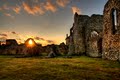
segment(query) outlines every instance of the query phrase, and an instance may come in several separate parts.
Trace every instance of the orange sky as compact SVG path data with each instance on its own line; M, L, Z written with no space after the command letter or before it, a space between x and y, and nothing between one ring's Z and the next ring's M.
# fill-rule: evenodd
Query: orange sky
M22 43L29 38L33 38L37 43L41 43L42 45L53 44L60 44L61 42L65 42L66 34L67 33L69 33L69 31L73 24L74 17L74 13L76 12L80 14L92 16L90 15L95 14L102 14L104 6L107 1L108 0L0 0L0 41L7 39L15 39L19 42L17 43Z

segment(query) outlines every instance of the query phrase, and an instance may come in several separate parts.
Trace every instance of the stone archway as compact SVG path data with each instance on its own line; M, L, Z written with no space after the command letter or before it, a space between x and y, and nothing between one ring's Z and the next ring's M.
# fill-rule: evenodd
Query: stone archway
M101 53L102 49L101 51L102 42L101 44L102 40L100 36L100 32L99 34L96 30L93 31L91 31L91 32L88 39L87 46L87 53L88 51L87 55L91 57L101 57Z
M103 36L103 41L102 45L103 49L102 50L103 54L102 57L105 58L112 60L118 60L119 57L118 57L120 54L120 0L108 0L108 1L105 6L104 9L104 21ZM115 23L115 21L116 22L116 26ZM116 18L116 21L115 20Z

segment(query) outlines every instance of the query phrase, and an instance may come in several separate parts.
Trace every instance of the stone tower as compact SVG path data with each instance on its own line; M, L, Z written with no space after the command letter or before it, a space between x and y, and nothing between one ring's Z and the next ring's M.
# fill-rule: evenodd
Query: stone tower
M120 0L108 0L108 1L105 6L104 9L104 21L103 36L103 45L102 43L103 50L102 57L106 59L113 60L118 60L120 55Z
M88 19L89 21L89 16L85 15L79 15L76 13L75 12L74 20L73 33L73 41L75 50L75 54L80 55L84 53L85 53L85 29Z

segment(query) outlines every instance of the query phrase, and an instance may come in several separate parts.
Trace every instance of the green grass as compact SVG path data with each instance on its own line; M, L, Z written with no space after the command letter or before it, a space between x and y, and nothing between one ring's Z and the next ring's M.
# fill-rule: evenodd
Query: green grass
M76 57L69 59L71 58L52 58L54 59L47 58L49 59L41 58L21 58L15 58L11 56L0 56L0 80L120 80L120 63L116 61L111 61L99 59L86 57L84 56L80 57Z

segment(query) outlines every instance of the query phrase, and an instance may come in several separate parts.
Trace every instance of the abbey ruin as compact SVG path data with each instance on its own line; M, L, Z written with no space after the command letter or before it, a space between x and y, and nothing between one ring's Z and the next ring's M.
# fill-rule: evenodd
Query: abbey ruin
M21 44L19 45L16 40L12 39L7 39L6 41L6 45L1 45L1 42L0 45L0 54L11 55L18 54L16 55L34 56L38 56L43 54L44 53L50 57L53 57L57 55L71 56L74 55L86 55L92 57L100 57L104 59L115 60L119 60L120 62L120 0L108 0L104 8L103 15L93 14L92 16L84 15L78 15L76 12L74 16L74 21L73 25L70 30L70 35L67 34L66 39L66 45L63 43L62 43L58 45L53 44L45 46L40 45L42 44L38 44L31 38L27 39L24 44ZM31 39L32 41L33 46L31 48L30 44L28 44Z
M77 55L81 55L86 53L88 55L92 57L99 57L101 56L100 52L101 54L101 50L102 46L100 45L102 42L101 38L103 27L103 16L101 15L96 15L94 14L90 17L86 15L79 15L76 13L74 17L74 22L72 28L70 30L70 36L67 36L66 40L66 44L69 46L69 50L68 55L72 55L76 54Z
M105 59L114 60L119 60L120 58L120 0L108 0L104 8L104 14L102 15L98 15L94 14L90 17L86 15L79 15L76 13L75 12L74 18L74 22L72 28L70 30L70 35L67 34L66 41L66 46L67 44L69 48L68 53L68 55L86 55L92 57L101 57Z
M102 50L103 54L103 58L105 58L113 60L118 60L120 57L120 0L109 0L105 6L104 13L104 21L103 36L103 42L102 47L103 45L103 52Z

